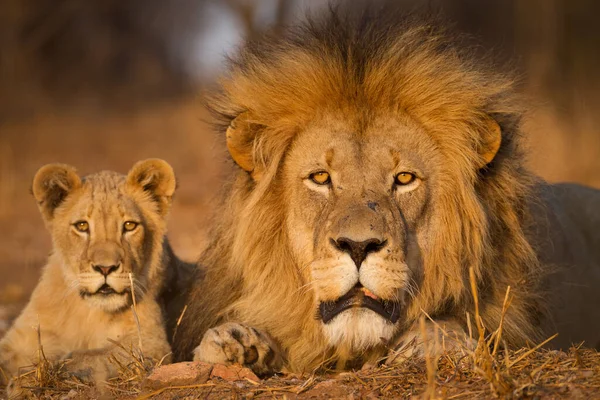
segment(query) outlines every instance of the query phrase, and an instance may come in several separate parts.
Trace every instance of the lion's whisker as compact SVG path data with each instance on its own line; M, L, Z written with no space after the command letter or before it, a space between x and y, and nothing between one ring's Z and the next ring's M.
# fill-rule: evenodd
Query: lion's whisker
M76 292L79 286L79 281L75 279L71 280L70 279L67 283L66 291L64 292L63 297L64 298L70 294L71 294L74 292Z
M133 285L135 292L136 295L140 295L141 296L147 293L148 292L148 288L142 283L139 280L135 279L133 281Z
M409 281L408 281L405 289L406 291L413 300L416 299L418 288L418 287L414 279L410 277Z
M305 294L313 287L313 282L307 282L307 283L301 286L295 290L292 294L292 295Z

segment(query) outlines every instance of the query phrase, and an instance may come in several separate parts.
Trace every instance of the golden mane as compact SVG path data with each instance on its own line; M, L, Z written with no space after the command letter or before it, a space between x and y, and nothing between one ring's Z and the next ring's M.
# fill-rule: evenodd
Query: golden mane
M529 217L526 204L534 178L525 170L519 144L520 105L514 93L512 80L482 65L468 52L456 46L454 38L430 24L384 12L344 17L336 10L321 19L309 18L308 22L292 29L285 36L264 38L247 44L231 62L230 73L222 79L222 92L212 99L211 106L225 129L241 112L248 112L259 129L254 144L255 163L262 170L258 180L238 167L212 233L212 242L201 259L207 273L205 283L198 283L191 293L189 310L182 324L175 347L177 358L188 358L206 330L227 319L251 320L277 337L289 337L313 328L314 311L310 292L303 290L298 268L291 259L284 226L287 197L279 173L287 151L295 136L317 116L342 115L359 125L377 114L408 114L422 125L448 160L449 177L460 177L460 182L448 178L440 183L436 222L446 227L432 240L439 245L425 257L425 278L407 316L413 321L425 310L431 314L448 313L464 319L472 301L468 280L468 267L473 267L478 280L483 322L489 328L498 326L504 295L509 284L515 297L505 321L503 336L512 346L536 339L536 328L532 319L541 311L535 286L539 268L537 257L523 231ZM501 146L493 162L480 171L472 167L480 163L481 132L492 117L502 128ZM295 364L304 365L326 356L322 337L316 331L307 335L312 340L297 344Z

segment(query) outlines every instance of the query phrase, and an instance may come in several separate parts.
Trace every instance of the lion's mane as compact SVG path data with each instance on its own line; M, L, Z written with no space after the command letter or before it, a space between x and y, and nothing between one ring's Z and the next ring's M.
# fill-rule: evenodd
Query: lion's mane
M469 284L469 267L473 268L478 282L481 317L486 328L498 327L505 292L510 284L514 300L504 322L503 339L515 346L536 338L535 318L541 313L536 284L540 265L524 230L530 218L526 204L535 178L526 171L519 143L519 124L522 112L511 78L491 70L444 31L412 18L399 19L396 14L387 12L346 15L334 10L323 18L309 18L307 23L289 30L287 34L247 43L231 61L229 74L222 79L222 90L210 103L222 125L222 132L241 112L250 111L256 124L263 126L254 143L254 164L262 166L259 180L237 168L212 232L212 242L200 260L207 272L205 283L197 282L188 301L190 308L182 323L175 349L178 358L188 358L206 330L225 320L249 321L278 338L297 338L301 330L307 339L287 350L294 353L293 365L309 365L330 354L320 333L315 328L313 302L292 259L284 227L286 204L292 202L281 183L280 169L295 135L316 116L335 112L367 122L372 112L406 113L421 124L435 140L439 152L446 154L448 177L460 177L460 181L448 178L439 185L440 196L432 206L438 210L438 223L445 227L433 240L437 245L424 258L425 277L409 312L407 324L414 322L425 309L430 315L451 315L464 320L466 311L472 311L472 296ZM493 162L480 171L472 169L478 161L483 116L490 116L502 126L502 144Z

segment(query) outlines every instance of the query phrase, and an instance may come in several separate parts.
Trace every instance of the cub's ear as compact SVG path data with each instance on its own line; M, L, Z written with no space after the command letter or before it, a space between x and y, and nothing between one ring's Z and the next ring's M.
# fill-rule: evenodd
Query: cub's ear
M38 204L41 214L46 222L50 222L53 218L55 209L61 205L68 195L74 190L81 186L81 180L75 168L71 166L63 164L49 164L40 168L35 175L32 186L32 192Z
M127 184L133 187L140 188L149 194L158 205L158 210L161 215L166 215L170 209L172 197L176 188L176 178L172 167L165 161L161 159L147 159L136 163L129 172L127 176Z
M486 118L482 127L482 138L479 150L482 159L480 168L483 168L492 162L499 150L502 142L502 131L500 125L493 118Z
M226 132L226 141L228 150L235 163L244 170L250 173L255 177L255 173L254 146L255 138L260 126L251 122L248 112L244 112L237 116L230 124Z

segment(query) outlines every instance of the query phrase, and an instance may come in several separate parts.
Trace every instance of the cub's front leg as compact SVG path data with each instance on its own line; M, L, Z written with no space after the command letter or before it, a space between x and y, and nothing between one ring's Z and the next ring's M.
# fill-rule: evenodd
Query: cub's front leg
M67 373L86 381L93 382L97 384L117 376L119 372L119 365L127 366L133 362L134 354L138 353L142 355L147 364L152 366L160 361L164 363L171 363L171 349L166 338L164 327L159 323L152 324L142 318L142 330L139 335L137 331L130 331L114 342L109 341L110 337L105 340L107 344L105 347L74 351L65 357ZM141 341L142 350L139 346Z
M64 377L69 376L75 377L84 382L89 383L93 383L102 391L107 380L112 377L117 376L118 372L114 363L110 359L111 354L116 357L122 364L127 356L121 349L116 346L101 348L90 350L76 350L66 356L60 360L62 365L61 369ZM7 387L7 393L9 398L31 398L36 397L26 388L32 385L31 379L32 375L24 375L13 378L9 383ZM125 361L124 365L129 364Z
M194 351L194 361L200 361L209 363L229 365L238 363L249 368L258 375L266 375L280 371L283 365L283 355L278 345L265 333L251 327L237 323L230 322L218 326L207 331L198 347Z
M4 337L0 341L0 367L2 371L0 374L0 383L18 375L26 372L34 368L40 357L40 338L45 357L50 360L54 361L65 353L64 348L65 348L64 341L59 341L60 337L52 328L44 329L35 324L34 319L28 315L29 313L25 310L22 317L18 319ZM41 334L37 331L41 328Z
M402 364L410 358L424 358L426 355L434 358L438 358L445 353L455 351L474 350L477 345L477 340L471 339L459 323L453 320L439 320L434 322L427 320L422 328L419 322L415 324L396 340L394 348L389 352L386 362L387 365Z
M64 357L66 371L69 375L74 376L83 381L97 384L105 381L112 377L117 376L118 372L115 365L110 360L111 353L115 352L116 359L121 359L125 357L125 354L118 354L123 351L115 346L88 350L78 350L71 353Z

